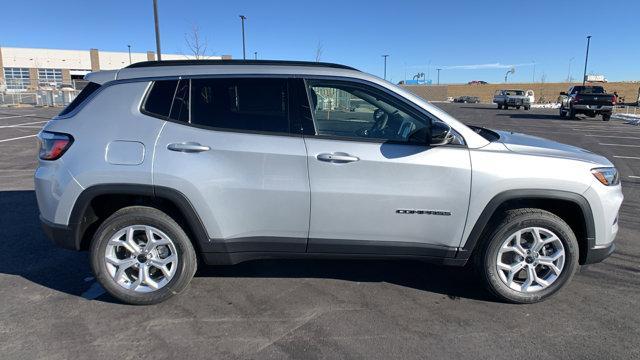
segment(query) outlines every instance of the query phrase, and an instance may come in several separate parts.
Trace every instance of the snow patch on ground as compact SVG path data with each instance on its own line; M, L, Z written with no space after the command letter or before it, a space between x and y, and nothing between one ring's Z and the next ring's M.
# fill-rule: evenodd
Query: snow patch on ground
M534 108L543 108L556 109L560 107L560 104L558 103L548 103L546 104L532 104L531 107Z
M612 114L612 119L627 121L624 123L634 125L639 125L640 127L640 114L635 115L633 114Z

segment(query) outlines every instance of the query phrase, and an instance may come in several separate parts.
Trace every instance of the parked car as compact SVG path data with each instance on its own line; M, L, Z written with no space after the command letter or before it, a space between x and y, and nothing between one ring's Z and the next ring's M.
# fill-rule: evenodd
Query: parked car
M567 92L560 92L560 103L559 114L561 118L565 118L574 119L576 114L584 114L590 117L594 117L601 114L603 121L609 121L617 100L613 94L608 94L602 86L574 86L569 88Z
M215 60L140 62L123 69L88 73L89 84L65 110L46 124L39 134L39 164L34 176L37 202L44 231L62 248L90 251L90 265L99 283L115 298L130 304L154 304L185 291L199 264L234 264L258 258L363 258L414 259L461 267L471 260L487 288L500 299L517 303L532 303L549 297L568 283L579 265L601 261L614 251L618 214L623 198L617 170L607 158L578 148L532 136L467 126L414 94L376 77L342 65L308 62ZM348 106L357 99L369 105ZM320 98L333 100L319 108Z
M480 101L479 97L473 96L459 96L461 97L457 97L452 101L459 103L479 103Z
M489 84L485 81L477 80L472 80L474 81L469 81L468 84L471 85L482 85Z
M493 103L497 104L498 109L507 109L510 107L514 107L519 110L522 106L525 110L529 110L531 106L530 100L524 90L497 90L494 95L493 99Z

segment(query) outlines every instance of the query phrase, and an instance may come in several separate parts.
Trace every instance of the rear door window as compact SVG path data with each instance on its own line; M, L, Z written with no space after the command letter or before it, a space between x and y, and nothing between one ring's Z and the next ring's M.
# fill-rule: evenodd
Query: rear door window
M170 111L169 119L182 122L189 122L189 108L190 86L190 80L181 80L178 84Z
M178 83L178 80L161 80L153 82L151 89L148 94L143 108L145 112L151 115L159 117L164 119L168 118L170 113L172 104Z
M191 79L191 124L220 129L274 133L289 133L288 105L288 79L260 78L233 78L223 79L218 78L214 79Z

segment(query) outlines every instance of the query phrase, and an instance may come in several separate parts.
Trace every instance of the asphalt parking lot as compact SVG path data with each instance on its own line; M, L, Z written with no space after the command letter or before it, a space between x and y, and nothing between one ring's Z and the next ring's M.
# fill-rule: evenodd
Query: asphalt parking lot
M640 358L640 128L617 121L603 122L597 119L559 120L556 110L498 110L488 104L436 104L465 123L532 134L579 146L607 156L621 172L625 200L621 212L617 251L605 262L582 268L565 290L545 302L531 305L513 305L496 302L475 281L472 273L466 269L433 266L415 262L369 261L254 261L234 266L200 269L187 292L157 306L139 307L119 304L101 290L91 275L87 254L58 249L46 240L39 227L32 177L36 162L36 141L33 134L59 109L0 109L0 292L0 359L35 358L311 358L445 358L468 359L556 358L571 359Z

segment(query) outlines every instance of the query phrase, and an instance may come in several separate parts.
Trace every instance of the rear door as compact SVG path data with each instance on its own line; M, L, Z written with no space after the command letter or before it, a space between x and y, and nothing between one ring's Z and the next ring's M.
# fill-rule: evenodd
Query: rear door
M304 123L305 143L307 147L311 193L311 215L308 252L321 252L452 256L460 242L466 218L470 189L471 169L468 151L459 135L457 141L460 145L430 147L425 143L432 121L437 121L384 89L375 85L354 80L308 79L307 84L310 111Z
M211 252L269 252L274 251L305 252L307 239L310 201L305 145L300 134L292 134L290 122L288 78L215 78L182 79L176 90L170 116L157 140L153 174L156 187L166 187L178 190L184 194L196 209L206 228L209 238L203 250Z

